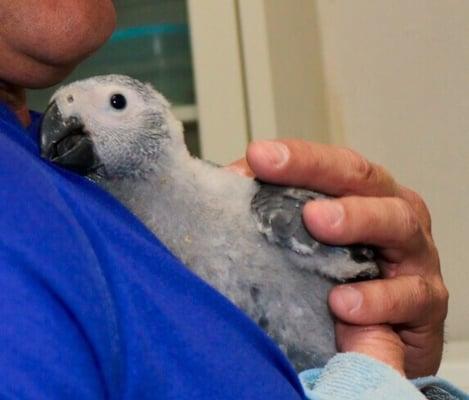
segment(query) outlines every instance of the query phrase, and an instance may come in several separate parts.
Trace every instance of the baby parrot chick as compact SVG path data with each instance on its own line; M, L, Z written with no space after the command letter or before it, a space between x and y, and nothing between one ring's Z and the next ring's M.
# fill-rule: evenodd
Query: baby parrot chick
M327 305L328 292L334 284L351 279L376 277L378 273L372 250L364 246L339 247L322 244L309 235L302 222L302 208L307 201L325 199L326 195L304 189L271 185L232 172L191 156L184 142L182 125L173 115L166 99L151 86L126 76L108 75L94 77L64 86L55 93L43 118L40 141L42 156L55 163L89 177L123 203L192 271L223 294L255 321L280 347L298 371L323 365L336 351L333 324Z

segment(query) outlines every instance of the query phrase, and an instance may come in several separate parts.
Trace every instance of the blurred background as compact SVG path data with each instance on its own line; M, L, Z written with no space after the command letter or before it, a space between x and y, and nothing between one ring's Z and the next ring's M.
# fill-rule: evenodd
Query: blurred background
M469 72L469 0L354 0L116 0L118 15L118 29L105 47L75 72L71 79L102 73L125 73L154 84L173 104L174 112L185 122L187 140L193 153L222 164L241 157L249 140L298 137L352 147L373 161L384 165L402 184L412 187L426 199L433 216L433 232L440 251L443 273L451 295L447 331L447 345L441 374L468 390L469 362L469 268L464 250L469 237ZM52 90L28 93L34 109L43 110Z

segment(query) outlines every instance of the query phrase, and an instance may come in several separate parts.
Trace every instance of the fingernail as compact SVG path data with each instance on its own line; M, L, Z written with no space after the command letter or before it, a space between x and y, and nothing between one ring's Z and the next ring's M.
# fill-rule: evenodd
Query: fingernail
M342 221L344 217L344 209L341 203L330 201L324 200L317 203L321 210L317 213L332 227L338 226Z
M264 141L266 142L262 142L261 153L261 157L263 157L267 163L277 168L280 168L288 162L290 155L289 149L285 144L278 142Z
M337 290L336 294L339 298L338 299L342 304L343 308L349 313L351 314L357 311L361 306L363 302L363 297L361 293L356 289L351 286L348 285L344 286L340 286L335 290Z

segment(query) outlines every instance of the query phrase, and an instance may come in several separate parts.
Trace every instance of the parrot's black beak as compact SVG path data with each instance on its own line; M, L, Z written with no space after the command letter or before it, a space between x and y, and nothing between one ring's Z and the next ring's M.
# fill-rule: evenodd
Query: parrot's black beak
M84 130L83 124L78 117L71 117L64 119L55 101L52 101L49 105L42 119L40 133L40 140L41 156L57 164L81 174L86 175L96 170L100 164L99 159L92 141L88 134Z

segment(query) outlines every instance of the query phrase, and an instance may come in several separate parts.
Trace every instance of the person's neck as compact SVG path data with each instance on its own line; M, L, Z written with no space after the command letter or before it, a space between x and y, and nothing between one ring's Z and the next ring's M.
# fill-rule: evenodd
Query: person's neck
M25 89L5 82L0 80L0 101L5 102L8 107L13 111L23 126L28 126L31 122L29 111L27 107L26 97L26 93Z

